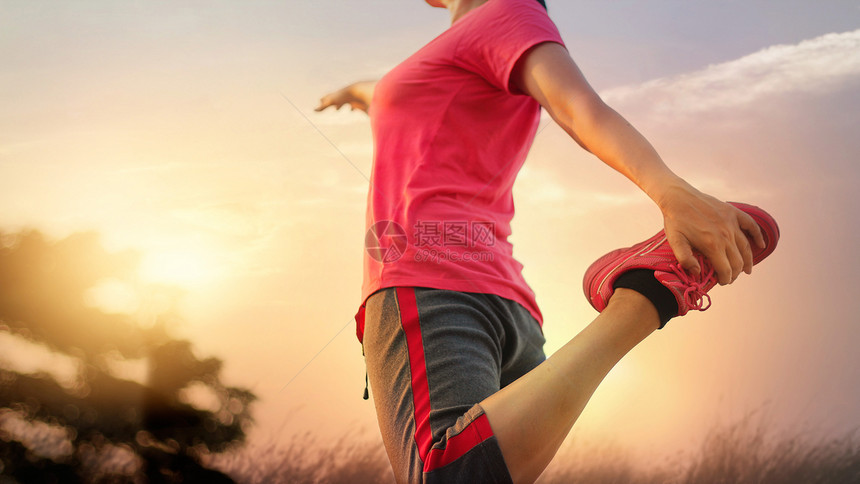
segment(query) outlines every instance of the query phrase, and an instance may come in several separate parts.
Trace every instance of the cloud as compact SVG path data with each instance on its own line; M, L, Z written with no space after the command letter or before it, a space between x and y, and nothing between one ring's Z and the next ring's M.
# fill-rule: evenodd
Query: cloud
M860 78L860 30L842 33L832 33L791 45L775 45L735 60L710 66L698 71L674 77L657 79L643 84L612 89L602 93L605 100L611 105L623 105L625 110L634 109L666 117L741 108L761 99L788 93L819 93L828 92Z
M528 163L522 167L517 180L517 202L527 204L544 211L553 207L562 207L565 216L578 215L588 213L596 208L619 207L629 207L641 204L648 199L633 190L619 190L590 183L571 190L574 180L567 180L552 167L533 166ZM623 188L630 188L626 184Z

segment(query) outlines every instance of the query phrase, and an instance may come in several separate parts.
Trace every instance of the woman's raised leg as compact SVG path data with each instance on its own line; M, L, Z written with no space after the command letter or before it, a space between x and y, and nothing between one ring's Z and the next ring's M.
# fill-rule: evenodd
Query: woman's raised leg
M657 310L649 300L637 292L618 288L603 312L580 333L543 363L519 379L481 402L500 447L509 471L515 483L528 483L537 479L552 459L599 384L621 358L660 326Z

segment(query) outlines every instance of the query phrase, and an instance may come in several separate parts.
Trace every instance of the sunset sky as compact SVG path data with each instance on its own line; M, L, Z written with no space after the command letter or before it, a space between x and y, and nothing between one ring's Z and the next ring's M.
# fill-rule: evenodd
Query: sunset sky
M312 112L320 96L353 81L377 78L446 28L450 17L419 0L317 1L0 1L0 231L34 227L56 238L81 230L96 230L110 250L137 249L142 253L141 279L185 287L184 322L174 332L193 341L198 355L224 358L226 380L258 393L256 441L292 438L310 430L323 442L350 428L378 440L372 403L363 401L364 366L351 319L359 303L365 201L372 151L368 118L361 112ZM782 235L777 252L731 286L714 289L712 309L679 319L641 345L611 373L590 404L569 442L610 442L645 456L664 456L701 439L708 429L758 410L777 428L832 436L860 426L860 258L853 252L860 244L860 129L860 8L856 1L642 1L548 0L549 10L575 60L601 95L649 138L671 167L701 189L719 198L761 205L779 221ZM660 212L634 186L582 150L547 118L516 184L512 242L544 314L548 354L566 342L596 316L581 293L582 272L598 255L649 237L660 228ZM109 309L135 311L140 303L121 289L107 284L93 301ZM0 362L14 353L0 348Z

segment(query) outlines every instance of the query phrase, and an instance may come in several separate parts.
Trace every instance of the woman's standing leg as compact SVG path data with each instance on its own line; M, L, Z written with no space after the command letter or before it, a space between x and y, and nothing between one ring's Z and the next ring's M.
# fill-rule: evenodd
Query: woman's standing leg
M500 387L518 378L546 360L542 349L544 341L538 322L519 304L493 295L420 288L400 287L385 289L372 295L366 302L364 341L367 366L381 433L398 482L469 483L511 482L502 454L483 409L477 403L498 391Z

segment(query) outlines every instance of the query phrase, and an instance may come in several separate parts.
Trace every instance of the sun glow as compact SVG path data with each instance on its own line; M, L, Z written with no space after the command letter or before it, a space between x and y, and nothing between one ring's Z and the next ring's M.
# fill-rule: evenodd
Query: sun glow
M109 278L103 280L93 287L88 290L85 295L86 303L107 313L119 313L130 314L138 310L140 306L140 298L134 287L127 282L114 278Z
M216 252L199 246L189 248L174 248L156 249L147 251L141 261L139 269L139 274L142 280L148 282L174 285L189 289L203 286L212 282L220 276L221 271Z

